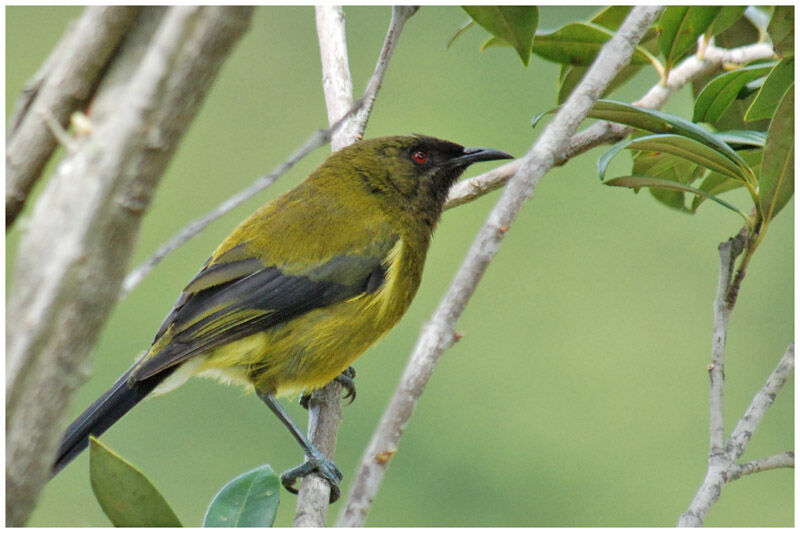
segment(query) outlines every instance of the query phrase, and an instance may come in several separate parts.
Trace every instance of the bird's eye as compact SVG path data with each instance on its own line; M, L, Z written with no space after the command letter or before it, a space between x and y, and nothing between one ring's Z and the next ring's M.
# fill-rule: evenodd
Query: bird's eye
M412 159L415 163L420 164L424 164L427 160L428 157L426 153L422 151L415 151L412 155Z

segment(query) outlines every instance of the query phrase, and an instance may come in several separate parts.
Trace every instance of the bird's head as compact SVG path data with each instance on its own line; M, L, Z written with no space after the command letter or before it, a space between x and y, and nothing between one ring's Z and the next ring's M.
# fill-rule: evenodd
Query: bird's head
M481 148L467 148L455 143L423 135L373 138L361 141L342 149L331 157L337 166L348 167L358 179L356 186L365 188L369 194L378 196L395 206L422 218L432 227L439 218L450 188L469 165L478 162L514 158L508 154L498 150Z

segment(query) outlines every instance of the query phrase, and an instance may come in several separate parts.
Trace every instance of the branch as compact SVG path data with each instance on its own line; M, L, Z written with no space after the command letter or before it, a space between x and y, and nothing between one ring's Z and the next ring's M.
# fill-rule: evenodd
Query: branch
M373 105L405 22L415 13L417 8L406 6L394 6L388 31L375 68L357 108L356 115L343 114L352 104L352 85L348 64L344 13L339 6L322 6L316 8L316 22L319 39L323 76L323 85L328 113L329 123L342 116L346 124L335 133L332 140L332 149L335 151L360 139L366 126ZM341 405L342 387L334 381L324 387L309 406L309 439L329 459L333 459L338 429L342 418ZM330 485L316 474L303 477L298 496L295 527L325 527L330 496Z
M65 411L85 373L88 357L111 310L144 213L160 177L234 43L247 27L253 10L249 8L197 8L177 7L168 9L149 46L139 49L139 60L114 111L93 126L93 132L77 140L77 150L62 161L33 208L29 228L19 245L14 278L8 301L6 399L7 430L6 441L6 525L23 526L50 472Z
M703 59L692 56L683 61L679 66L671 69L665 87L659 81L640 99L634 104L651 109L660 109L672 94L682 87L727 64L735 64L742 65L758 59L774 58L774 52L769 44L759 43L734 49L724 49L709 45ZM516 172L519 166L518 161L514 161L475 177L460 181L451 190L446 208L454 207L471 201L503 186ZM573 136L568 147L557 158L555 164L559 166L564 164L570 159L600 145L617 142L625 138L632 130L623 126L606 122L600 122Z
M397 450L398 442L418 400L441 355L456 339L454 327L483 274L499 248L503 237L542 176L556 164L557 155L567 148L571 136L592 106L620 69L629 63L635 46L661 11L661 7L634 7L617 33L603 48L584 78L520 164L519 170L509 182L501 197L473 242L466 258L444 298L431 319L424 327L398 387L363 457L346 506L339 521L339 526L349 527L362 525L379 488L390 459Z
M794 454L790 451L770 457L743 464L737 464L737 460L744 452L746 445L766 412L794 369L794 344L791 343L775 369L767 380L765 385L755 396L744 415L731 435L724 450L714 447L716 438L712 437L712 451L709 455L709 465L704 480L686 512L680 516L678 527L698 527L703 525L703 521L709 510L719 498L724 485L745 475L767 470L784 467L794 467Z
M65 36L43 66L26 86L12 118L10 135L6 145L6 230L10 228L23 208L30 192L58 144L49 127L42 118L42 113L53 117L63 127L68 127L70 114L85 105L91 96L107 61L134 20L139 8L122 6L108 7L87 7L79 20Z

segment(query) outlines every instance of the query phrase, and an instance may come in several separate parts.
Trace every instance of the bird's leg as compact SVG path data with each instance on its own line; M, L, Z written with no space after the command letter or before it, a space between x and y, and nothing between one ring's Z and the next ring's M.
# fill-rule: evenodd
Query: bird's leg
M340 490L338 485L342 478L342 472L315 447L308 440L304 434L289 416L282 406L272 394L257 392L258 395L271 410L289 430L306 454L306 462L281 474L281 481L286 490L294 494L298 492L294 485L297 479L316 472L328 482L331 488L330 503L334 503L340 497Z
M356 389L354 379L356 375L355 369L351 366L350 366L337 376L333 381L337 382L346 390L346 394L343 397L344 400L351 400L345 405L350 405L356 399ZM303 394L299 402L302 407L307 410L313 395L318 393L318 391L313 391L315 392Z

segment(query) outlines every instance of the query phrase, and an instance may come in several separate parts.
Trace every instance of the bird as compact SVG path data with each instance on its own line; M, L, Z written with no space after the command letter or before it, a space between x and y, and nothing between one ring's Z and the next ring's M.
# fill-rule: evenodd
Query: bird
M351 398L355 395L351 363L399 322L417 292L434 229L441 216L450 188L472 163L514 158L496 149L470 148L426 135L377 137L359 141L333 153L299 185L261 207L234 229L187 284L156 333L149 349L96 401L65 430L51 473L57 474L88 446L90 436L99 436L147 396L168 393L195 375L209 376L253 390L288 429L306 454L306 462L281 474L282 485L294 494L296 480L313 472L322 476L331 486L331 503L338 498L342 471L313 446L276 398L310 393L337 379L345 385Z

